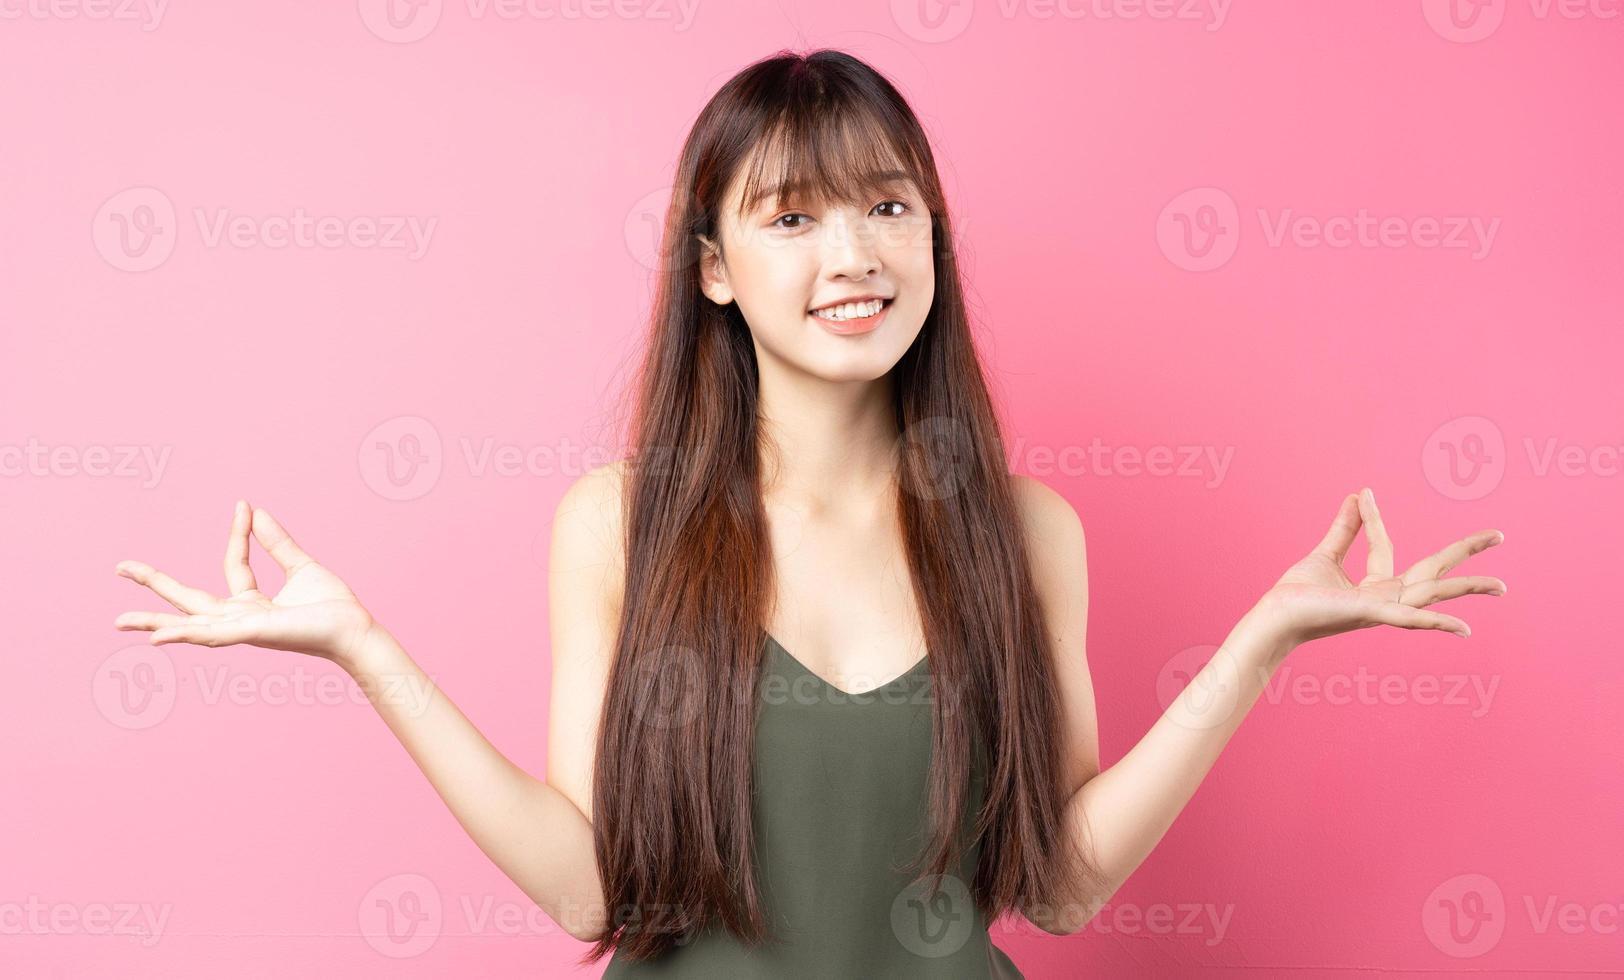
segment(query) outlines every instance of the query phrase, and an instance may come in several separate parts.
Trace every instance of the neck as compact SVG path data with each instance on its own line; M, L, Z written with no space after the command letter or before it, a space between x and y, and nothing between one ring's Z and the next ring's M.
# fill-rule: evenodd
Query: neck
M767 503L793 507L809 516L832 513L872 514L892 507L898 432L892 400L892 382L889 374L873 380L831 381L796 372L760 359L759 413L768 446L763 457L763 495Z

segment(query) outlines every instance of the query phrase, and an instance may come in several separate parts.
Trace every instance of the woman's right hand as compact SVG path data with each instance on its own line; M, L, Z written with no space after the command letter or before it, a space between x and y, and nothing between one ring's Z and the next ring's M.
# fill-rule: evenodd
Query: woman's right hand
M349 669L375 622L344 582L305 553L267 511L237 500L223 567L229 594L225 599L182 583L143 562L121 560L114 571L147 587L185 615L166 612L124 612L114 620L117 630L152 630L152 644L184 642L213 647L244 643L261 647L302 653L331 660ZM249 532L286 572L285 583L274 598L259 591L249 561Z

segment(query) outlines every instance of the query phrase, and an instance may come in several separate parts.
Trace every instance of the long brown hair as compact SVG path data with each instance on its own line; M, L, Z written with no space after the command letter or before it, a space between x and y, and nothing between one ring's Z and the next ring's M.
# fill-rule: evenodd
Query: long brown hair
M757 423L757 373L752 336L735 303L718 307L700 291L701 235L717 241L724 194L747 161L743 202L761 188L778 186L779 207L791 194L846 201L873 190L884 171L901 168L922 192L932 218L935 300L915 342L892 369L899 438L896 453L898 510L933 677L933 752L926 845L913 864L939 876L955 868L974 751L988 763L986 792L972 830L981 847L971 894L989 922L1004 912L1072 894L1081 874L1098 880L1094 866L1065 848L1061 703L995 411L973 346L947 210L931 148L910 106L886 78L850 54L824 49L801 55L783 52L754 63L727 82L703 109L683 147L666 218L650 341L636 382L624 495L626 574L622 613L597 742L593 794L595 852L611 925L581 962L593 962L617 946L628 959L652 957L717 923L751 945L769 938L753 857L752 750L760 674L774 575L761 484L761 454L773 450ZM761 162L781 161L769 176Z

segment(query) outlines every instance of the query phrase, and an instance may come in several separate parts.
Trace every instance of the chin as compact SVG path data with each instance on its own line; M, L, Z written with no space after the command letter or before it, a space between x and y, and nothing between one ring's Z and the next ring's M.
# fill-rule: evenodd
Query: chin
M896 358L879 363L874 363L867 359L862 363L848 363L812 365L807 368L807 373L832 383L845 383L873 381L885 376L896 364Z

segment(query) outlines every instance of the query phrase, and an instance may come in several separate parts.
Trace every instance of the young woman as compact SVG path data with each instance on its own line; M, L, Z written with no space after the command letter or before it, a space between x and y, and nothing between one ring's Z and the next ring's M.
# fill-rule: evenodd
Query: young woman
M598 958L613 950L607 977L1019 977L987 926L1011 910L1056 936L1075 932L1143 861L1191 796L1281 660L1304 641L1379 624L1469 633L1462 620L1425 607L1469 593L1503 594L1499 578L1443 574L1503 537L1492 529L1465 537L1395 576L1393 547L1369 489L1344 497L1324 538L1248 610L1182 696L1127 755L1102 773L1085 643L1087 588L1083 527L1068 501L1038 481L1006 472L1003 439L971 339L948 213L929 143L902 95L870 66L837 51L764 59L731 79L704 108L683 148L667 219L658 296L625 459L579 478L556 507L550 573L553 676L547 780L517 769L442 695L420 712L375 696L375 707L485 854ZM239 501L225 556L228 597L215 597L135 561L118 567L181 611L123 614L117 627L152 631L152 643L251 644L333 659L371 693L404 675L425 690L429 679L338 578L301 549L268 513ZM258 591L248 560L250 535L285 569L287 582L274 599ZM1353 583L1340 565L1361 526L1370 544L1365 578Z

